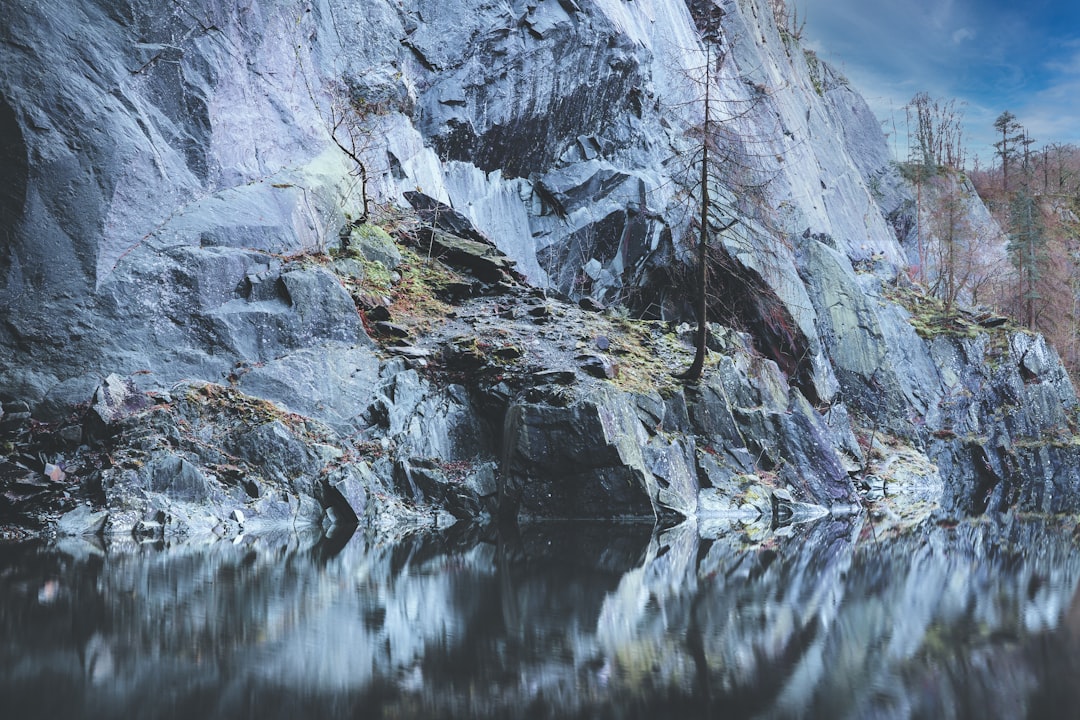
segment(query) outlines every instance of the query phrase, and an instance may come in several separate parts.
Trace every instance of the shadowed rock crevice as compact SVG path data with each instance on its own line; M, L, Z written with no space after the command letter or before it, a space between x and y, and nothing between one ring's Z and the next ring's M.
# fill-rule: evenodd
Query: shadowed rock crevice
M11 263L12 239L15 227L21 220L26 199L29 168L26 145L14 111L7 101L0 99L0 275L4 274Z
M720 26L725 13L718 3L713 0L686 0L686 4L697 28L703 35L713 34Z
M565 150L565 139L578 137L584 128L600 136L625 134L624 118L640 100L639 90L646 82L627 38L606 30L599 33L569 21L559 25L552 37L526 43L533 49L506 61L503 38L486 39L470 52L473 58L488 58L490 67L501 68L501 72L482 83L466 76L443 81L436 87L440 105L455 112L442 112L443 124L428 129L429 140L443 160L468 162L486 172L499 171L507 178L526 178L549 170ZM461 96L461 103L446 99ZM562 71L573 66L573 74ZM517 81L528 76L529 83Z
M710 320L729 326L743 329L750 334L755 349L765 357L775 362L780 369L811 403L818 403L809 341L785 304L772 287L754 270L746 266L722 247L712 249L713 255L709 293Z
M625 234L630 230L626 211L615 211L599 221L578 230L563 242L549 246L537 253L537 259L558 290L568 295L587 294L604 269L618 254Z

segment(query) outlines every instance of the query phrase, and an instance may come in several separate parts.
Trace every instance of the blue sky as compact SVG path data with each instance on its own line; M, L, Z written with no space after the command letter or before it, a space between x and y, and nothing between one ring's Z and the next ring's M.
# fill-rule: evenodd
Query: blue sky
M818 0L788 0L806 22L802 41L839 69L864 95L890 134L895 116L899 154L906 152L903 106L919 91L964 103L966 145L970 154L978 154L984 162L992 156L993 120L1004 110L1012 111L1040 146L1048 142L1080 143L1080 0Z

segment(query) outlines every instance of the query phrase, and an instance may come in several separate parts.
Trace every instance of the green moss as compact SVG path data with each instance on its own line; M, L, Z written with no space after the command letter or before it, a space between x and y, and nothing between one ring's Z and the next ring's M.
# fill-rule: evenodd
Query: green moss
M393 238L384 228L372 223L365 223L352 226L350 236L361 242L375 241L376 242L394 244Z
M402 262L397 269L400 279L393 287L391 297L393 301L390 310L395 319L417 328L428 328L432 323L440 321L452 312L452 307L447 303L439 299L451 284L466 282L461 276L438 261L421 257L411 250L402 250Z
M612 380L618 388L632 392L643 392L658 391L662 394L673 392L677 386L674 374L686 368L692 360L692 351L673 333L668 331L667 324L636 320L614 315L603 319L597 327L590 327L590 335L605 334L610 336L613 354L618 361L618 376Z
M1072 434L1062 429L1052 436L1038 436L1019 438L1014 438L1012 443L1015 448L1027 450L1037 450L1045 447L1049 447L1057 449L1074 449L1080 447L1080 436Z
M988 335L992 343L996 340L1008 344L1008 338L1016 328L1014 324L1008 323L1001 327L988 329L980 325L969 311L954 306L948 311L940 298L927 294L917 287L906 287L886 286L886 297L905 308L909 314L909 322L919 336L925 339L944 337L973 339L982 335Z
M185 394L185 399L193 406L217 413L225 413L244 420L251 425L259 425L278 420L291 424L302 422L301 417L291 414L269 401L247 395L231 387L210 383L200 383L189 386Z
M335 273L360 308L369 307L386 299L390 300L389 310L395 322L415 330L424 329L452 312L451 306L438 298L451 286L468 282L463 277L437 260L422 257L412 250L396 244L390 234L384 229L372 223L353 227L350 235L357 241L347 243L331 256L308 256L305 260L318 264ZM394 245L401 256L401 261L396 268L390 269L380 261L367 258L361 250L370 240ZM360 264L363 270L362 277L347 276L337 271L333 259L347 259Z
M804 54L809 70L809 75L816 93L820 96L824 96L824 87L822 79L822 70L821 62L816 53L810 49L804 49Z
M361 284L364 290L385 295L393 293L394 283L394 275L384 264L378 261L368 259L357 253L349 256L361 263L364 271L364 278Z

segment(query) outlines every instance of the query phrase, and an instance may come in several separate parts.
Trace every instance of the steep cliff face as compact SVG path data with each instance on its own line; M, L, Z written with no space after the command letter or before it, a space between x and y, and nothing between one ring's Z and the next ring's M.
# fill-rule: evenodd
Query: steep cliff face
M985 490L953 493L964 497L1019 488L1036 457L1050 475L1046 491L1023 496L1032 508L1061 509L1076 506L1071 479L1057 476L1070 454L1075 397L1052 352L1025 335L1006 340L992 370L979 350L991 340L923 340L890 295L908 251L896 240L912 198L890 162L878 123L845 80L778 31L765 0L681 3L664 0L369 0L127 2L15 2L0 33L0 140L4 191L0 203L0 401L56 421L87 400L108 373L131 377L140 389L162 390L183 379L222 382L328 424L342 446L358 435L383 444L372 466L388 488L444 502L447 491L423 493L409 460L457 461L465 445L476 456L503 461L499 497L543 515L541 483L567 468L545 451L544 432L593 431L571 468L598 509L616 485L628 482L627 512L698 513L701 487L726 488L729 509L745 473L772 473L805 500L837 506L855 501L846 470L866 467L850 418L873 440L879 429ZM647 318L690 320L680 268L689 260L689 167L702 114L698 76L706 58L698 26L708 14L723 26L713 95L725 109L720 142L746 166L740 230L716 239L726 257L718 285L725 319L747 332L737 344L713 348L725 358L702 388L654 396L645 391L530 391L526 386L448 387L385 355L368 336L373 322L349 288L365 266L305 261L346 247L351 221L424 194L428 222L457 217L450 230L489 240L537 287L625 306ZM488 469L470 478L481 487L466 504L475 509L493 496ZM393 248L366 248L363 261L393 271ZM994 398L1009 392L1018 419L996 419ZM334 496L293 479L293 490L335 507ZM1003 450L997 466L974 451L985 436ZM1054 451L1038 443L1049 433L1058 436ZM723 473L704 447L721 450ZM195 448L188 460L214 464ZM714 411L733 420L720 428Z
M460 210L512 257L533 283L579 293L585 281L601 300L621 299L681 254L689 220L677 184L693 144L686 134L702 113L693 74L705 62L692 15L680 2L548 2L366 3L362 10L345 3L264 2L242 7L216 3L38 4L19 8L5 32L5 141L10 201L3 206L8 234L3 261L6 346L54 349L44 367L9 369L9 384L40 395L58 380L107 364L125 373L150 368L166 381L193 374L214 374L236 356L251 358L250 348L212 354L233 328L281 308L236 305L236 285L269 266L250 251L288 254L333 246L345 212L360 214L355 168L333 139L350 147L365 164L374 198L400 202L400 191L418 188ZM747 145L761 177L771 177L767 205L780 210L769 232L753 233L731 252L783 300L814 356L817 391L828 397L830 380L784 236L806 230L834 238L851 258L901 256L863 181L886 166L875 123L857 96L821 65L809 69L801 50L781 40L763 3L722 4L727 54L718 87L732 111L731 134ZM277 340L277 346L354 341L355 333L299 326ZM676 312L680 294L655 286L663 315Z

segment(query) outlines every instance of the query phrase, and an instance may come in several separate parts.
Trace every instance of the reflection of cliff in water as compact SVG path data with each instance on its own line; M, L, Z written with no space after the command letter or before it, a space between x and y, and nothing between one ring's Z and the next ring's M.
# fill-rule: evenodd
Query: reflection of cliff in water
M432 537L372 546L357 536L343 547L298 545L296 540L122 551L0 548L0 693L21 717L291 717L325 715L367 717L568 716L646 717L676 713L690 717L1018 717L1076 706L1075 678L1080 666L1080 559L1069 531L1040 520L925 528L904 538L855 543L860 527L828 519L754 544L739 530L708 540L685 526L654 536L647 525L547 524L490 542Z

